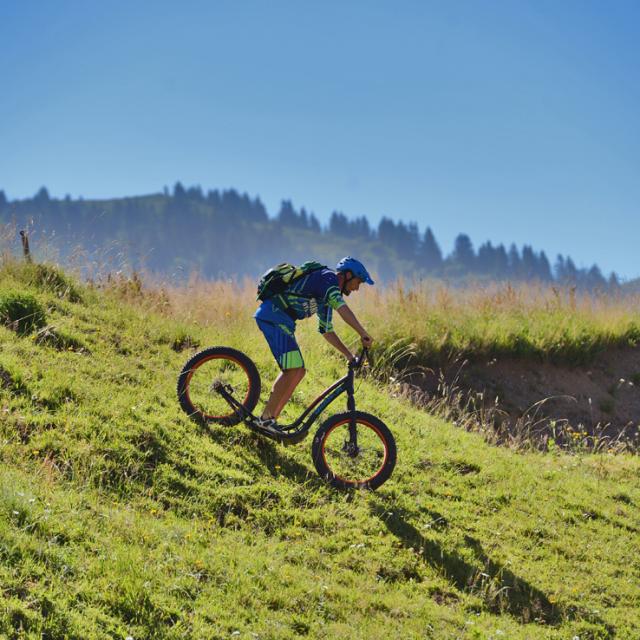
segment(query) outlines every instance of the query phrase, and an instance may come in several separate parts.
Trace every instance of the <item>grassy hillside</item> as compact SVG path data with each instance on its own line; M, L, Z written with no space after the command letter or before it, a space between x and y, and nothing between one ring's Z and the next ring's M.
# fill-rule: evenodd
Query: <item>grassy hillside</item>
M175 292L144 293L136 282L116 282L100 291L83 287L52 270L7 263L0 270L0 302L29 294L46 313L33 327L0 327L0 543L2 599L0 636L11 638L337 638L640 638L640 562L636 551L640 522L640 461L632 455L521 453L489 446L481 438L424 414L369 380L358 383L358 406L379 416L394 430L398 443L398 464L391 480L375 493L344 494L330 489L314 474L309 440L287 449L260 439L241 428L200 428L180 413L175 396L175 377L195 345L231 344L255 358L267 388L276 368L244 306L242 315L227 285L211 284ZM300 327L309 373L293 400L294 413L344 370L343 365L307 324Z

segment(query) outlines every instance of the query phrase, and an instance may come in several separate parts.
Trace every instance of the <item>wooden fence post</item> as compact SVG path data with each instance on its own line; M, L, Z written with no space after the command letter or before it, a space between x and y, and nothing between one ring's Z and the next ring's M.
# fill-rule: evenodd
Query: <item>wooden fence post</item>
M30 252L29 241L28 236L28 232L24 230L20 230L20 234L22 243L23 253L24 257L27 262L32 262L32 258Z

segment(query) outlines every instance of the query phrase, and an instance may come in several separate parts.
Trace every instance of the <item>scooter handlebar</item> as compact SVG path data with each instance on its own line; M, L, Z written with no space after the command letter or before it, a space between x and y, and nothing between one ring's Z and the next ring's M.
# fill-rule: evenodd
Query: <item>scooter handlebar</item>
M359 355L355 356L353 360L349 362L349 367L355 370L359 370L363 365L365 361L371 362L369 352L367 348L363 347L363 348Z

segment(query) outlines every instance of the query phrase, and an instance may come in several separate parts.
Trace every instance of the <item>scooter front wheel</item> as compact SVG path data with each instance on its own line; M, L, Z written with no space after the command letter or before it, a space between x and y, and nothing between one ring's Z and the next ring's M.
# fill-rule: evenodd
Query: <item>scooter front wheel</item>
M381 420L370 414L358 411L337 414L327 419L317 431L312 444L312 455L315 467L320 476L337 488L376 489L389 479L395 466L397 454L395 440L390 430Z

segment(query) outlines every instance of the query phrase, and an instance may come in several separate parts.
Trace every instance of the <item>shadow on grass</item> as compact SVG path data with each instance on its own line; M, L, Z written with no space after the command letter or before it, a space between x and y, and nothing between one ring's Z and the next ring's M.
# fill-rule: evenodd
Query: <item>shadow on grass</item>
M507 613L524 623L534 622L551 625L557 625L567 620L582 619L602 626L606 633L612 634L613 630L595 615L579 611L577 607L571 606L564 608L554 605L546 594L489 557L478 540L470 536L464 538L466 546L472 553L477 562L469 562L455 553L446 550L432 539L426 538L408 521L408 514L401 509L390 511L378 502L372 505L372 513L383 521L389 531L407 548L417 549L425 562L437 568L460 590L474 595L482 599L487 608L494 613ZM434 523L442 516L434 512Z
M256 445L255 451L262 464L268 469L272 476L282 475L301 484L311 481L317 481L318 485L322 484L320 478L316 475L314 470L298 462L288 455L285 448L265 438L255 435Z
M250 431L243 424L232 427L199 425L199 435L207 436L219 444L228 448L237 447L242 447L243 451L238 453L242 459L243 463L258 475L264 473L266 469L272 477L284 476L300 484L313 482L320 486L325 485L316 474L312 466L308 467L298 462L286 453L288 448ZM290 447L306 446L303 443L298 443Z

